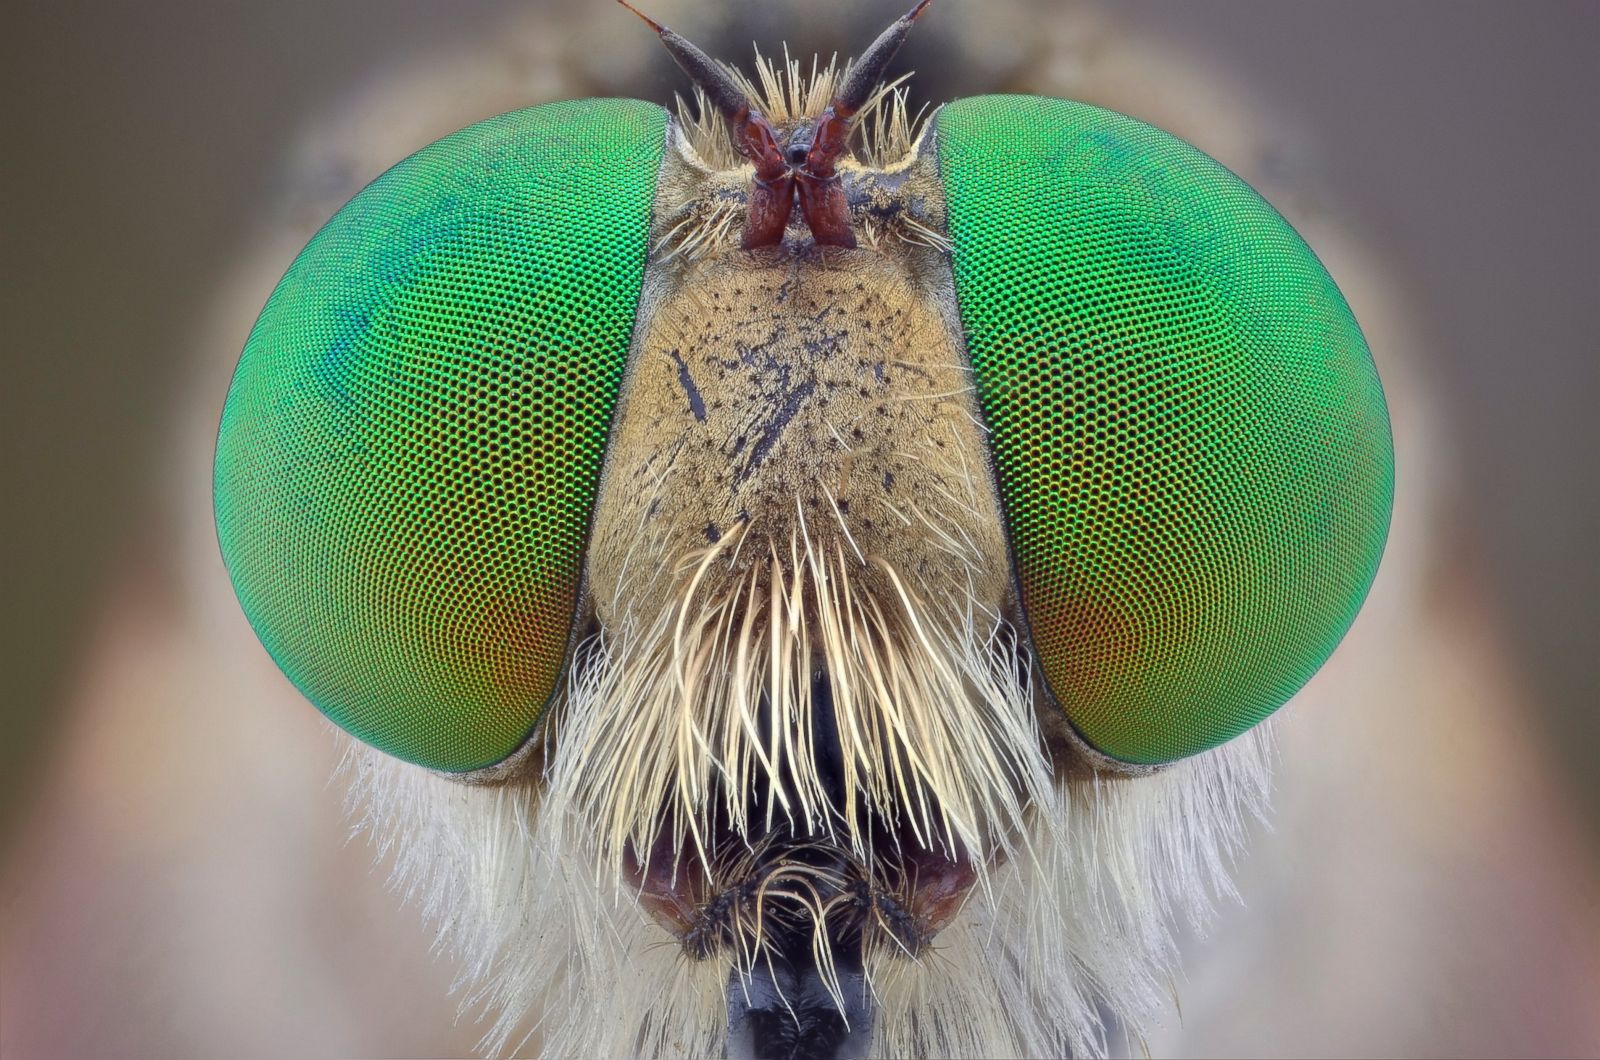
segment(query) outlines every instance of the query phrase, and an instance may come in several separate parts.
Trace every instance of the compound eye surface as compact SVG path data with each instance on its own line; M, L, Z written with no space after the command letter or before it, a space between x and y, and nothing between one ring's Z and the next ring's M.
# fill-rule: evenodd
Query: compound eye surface
M1133 119L1084 104L1033 97L981 97L952 103L938 112L937 131L960 316L990 439L1023 609L1045 685L1087 744L1131 764L1168 762L1212 747L1258 723L1295 693L1325 661L1350 625L1374 577L1388 528L1393 489L1392 441L1382 389L1364 339L1333 281L1293 229L1245 183L1186 143Z
M494 765L519 747L538 720L567 664L591 507L641 291L649 221L667 121L663 109L637 101L587 100L535 107L489 119L426 147L377 179L339 212L296 259L266 305L243 351L222 417L215 464L216 521L224 558L245 613L272 657L300 690L335 723L383 752L439 770L457 772Z

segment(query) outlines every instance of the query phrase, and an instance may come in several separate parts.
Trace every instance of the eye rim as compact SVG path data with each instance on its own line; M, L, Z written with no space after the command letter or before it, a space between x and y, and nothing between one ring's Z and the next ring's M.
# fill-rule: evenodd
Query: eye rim
M1120 780L1147 777L1164 772L1184 762L1186 758L1144 763L1119 759L1095 747L1078 728L1051 688L1033 646L1033 635L1018 596L1014 596L1006 611L1006 621L1019 631L1022 641L1018 649L1027 653L1030 689L1034 706L1034 715L1053 770L1058 778L1070 782L1100 778ZM1017 592L1013 567L1013 594ZM1256 726L1270 721L1270 716ZM1231 740L1210 749L1215 750Z
M1121 757L1096 745L1067 706L1068 698L1056 695L1025 604L1023 564L1018 561L1018 541L1013 529L1011 501L1003 484L989 409L982 410L991 435L987 455L1002 497L1019 625L1025 630L1035 666L1035 693L1063 720L1063 738L1077 758L1087 761L1094 770L1121 775L1143 775L1217 749L1256 730L1297 697L1309 681L1324 668L1349 633L1375 586L1393 525L1397 473L1394 446L1394 430L1376 361L1344 295L1310 246L1281 213L1253 187L1199 149L1164 130L1119 113L1077 101L1022 94L993 94L953 100L937 109L928 124L936 133L948 217L952 195L949 168L945 165L948 129L944 119L968 104L1007 102L1043 108L1061 106L1076 108L1153 133L1183 148L1221 177L1246 192L1289 237L1332 295L1328 302L1346 316L1360 354L1356 368L1365 368L1370 386L1364 396L1375 403L1377 415L1363 427L1382 427L1370 435L1382 458L1371 463L1349 462L1344 471L1375 471L1369 481L1382 496L1381 501L1364 506L1355 502L1347 512L1378 527L1376 534L1353 534L1358 543L1339 542L1356 560L1367 571L1358 589L1349 596L1348 614L1343 620L1333 619L1327 628L1334 631L1324 650L1294 644L1295 650L1318 660L1298 677L1288 681L1293 687L1288 692L1242 695L1238 681L1231 697L1235 703L1255 699L1274 703L1245 725L1212 725L1221 737L1209 737L1203 745L1143 759ZM972 333L968 326L960 282L955 287L962 334L977 389L984 392L979 368L972 357ZM1149 744L1152 732L1182 731L1172 723L1186 716L1168 708L1139 738ZM1002 150L996 154L1012 164L1026 158L1026 149ZM959 262L963 249L951 224L951 261ZM1215 717L1237 718L1250 712L1231 705L1226 712L1213 710ZM1339 596L1323 582L1314 584L1328 597ZM1358 387L1341 397L1353 401L1362 400ZM1205 718L1206 714L1190 712L1189 718ZM1281 625L1274 639L1283 640ZM1096 183L1086 178L1083 187ZM1376 495L1361 499L1376 502Z

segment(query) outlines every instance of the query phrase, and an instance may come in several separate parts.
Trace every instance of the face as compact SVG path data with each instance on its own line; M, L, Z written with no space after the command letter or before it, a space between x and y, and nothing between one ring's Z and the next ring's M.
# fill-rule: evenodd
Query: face
M420 151L359 194L307 247L270 299L244 353L222 421L216 469L219 539L247 617L305 696L364 745L355 783L502 1017L500 1043L531 1016L552 1053L771 1053L804 1039L818 1055L1091 1052L1104 1045L1097 1007L1131 1015L1148 1002L1171 908L1195 901L1265 788L1258 725L1321 666L1372 582L1387 526L1393 466L1383 395L1356 323L1316 258L1269 205L1196 149L1135 120L1072 102L1019 96L957 100L916 124L877 79L926 4L894 23L843 75L770 71L760 91L655 25L698 89L698 115L617 99L553 104L492 118Z

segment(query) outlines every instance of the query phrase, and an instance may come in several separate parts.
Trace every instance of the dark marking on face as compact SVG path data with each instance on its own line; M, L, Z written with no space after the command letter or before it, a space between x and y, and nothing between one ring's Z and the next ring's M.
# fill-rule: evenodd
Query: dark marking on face
M734 485L742 484L769 456L786 428L798 412L801 406L815 389L815 381L808 379L796 387L785 392L781 401L773 407L759 436L750 450L749 456L734 477Z
M802 340L802 346L808 355L818 360L835 356L843 347L848 337L847 332L837 331L807 337ZM836 386L838 381L831 381Z
M697 422L705 423L706 417L706 407L701 393L694 380L686 362L677 349L669 351L669 355L677 366L679 383L683 388L687 397L691 411Z

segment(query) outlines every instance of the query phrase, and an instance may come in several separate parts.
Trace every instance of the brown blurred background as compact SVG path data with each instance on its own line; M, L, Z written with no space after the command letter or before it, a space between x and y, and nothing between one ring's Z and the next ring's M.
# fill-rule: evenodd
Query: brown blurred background
M451 1026L450 967L390 895L363 844L343 845L332 739L265 660L230 600L207 520L209 445L233 361L270 286L318 224L379 170L429 140L496 111L560 96L614 94L666 101L683 83L648 34L611 3L377 0L260 5L153 0L25 5L4 17L0 322L6 547L0 757L0 1054L11 1055L433 1055L470 1049L474 1028ZM1194 948L1182 1022L1151 1039L1157 1053L1589 1054L1600 1052L1600 560L1600 350L1590 312L1600 288L1599 4L1120 2L1109 6L942 0L901 55L920 102L990 91L1045 91L1111 106L1179 132L1254 182L1318 247L1367 328L1394 404L1400 461L1395 539L1363 621L1287 724L1279 830L1261 837L1245 870L1246 903ZM750 41L803 54L857 51L904 3L662 1L651 11L724 57L748 64Z

